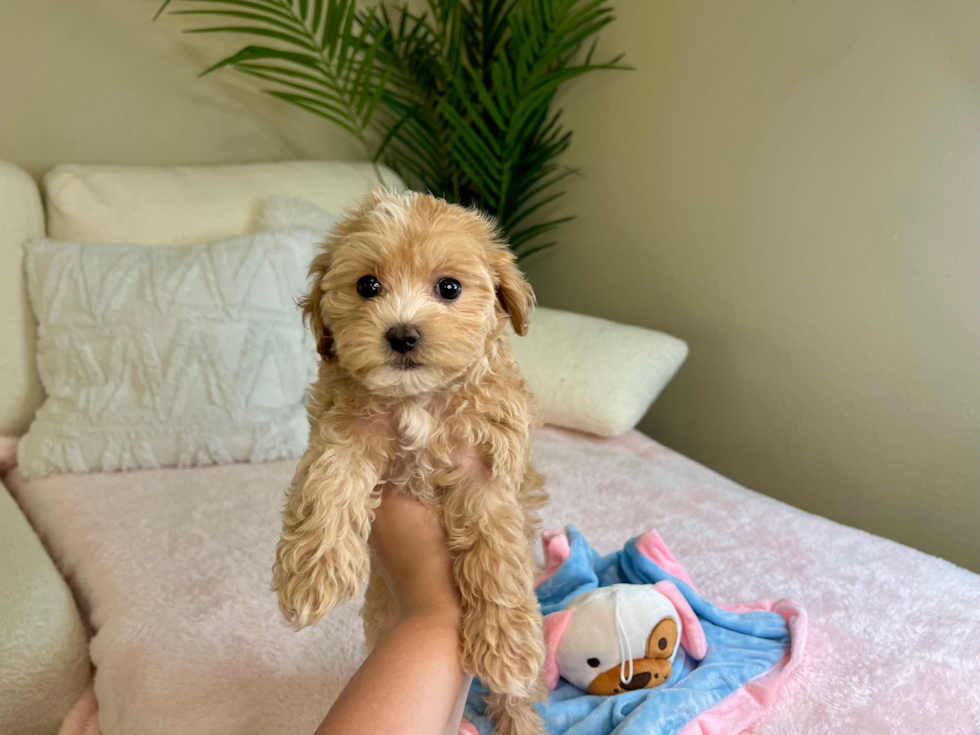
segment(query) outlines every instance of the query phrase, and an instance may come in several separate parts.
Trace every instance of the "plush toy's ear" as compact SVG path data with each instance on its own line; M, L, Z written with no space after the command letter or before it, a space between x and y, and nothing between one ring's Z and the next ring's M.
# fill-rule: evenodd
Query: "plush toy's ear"
M542 544L545 563L543 571L534 577L534 584L535 588L554 575L558 569L570 555L570 544L567 533L564 528L547 530L542 533Z
M682 624L681 643L685 649L693 658L700 660L704 658L707 652L706 638L699 619L690 606L686 599L677 587L672 582L665 580L655 583L654 588L670 600L677 612Z
M313 261L310 267L309 276L310 290L299 299L298 304L302 310L304 322L311 330L316 341L317 351L324 359L329 360L333 358L333 340L330 331L324 324L322 317L321 301L323 294L321 287L321 282L329 267L329 257L327 252L321 252Z
M544 667L544 679L550 691L556 688L560 674L557 662L557 652L561 641L572 619L573 611L569 610L562 610L545 616L543 622L544 638L547 652Z

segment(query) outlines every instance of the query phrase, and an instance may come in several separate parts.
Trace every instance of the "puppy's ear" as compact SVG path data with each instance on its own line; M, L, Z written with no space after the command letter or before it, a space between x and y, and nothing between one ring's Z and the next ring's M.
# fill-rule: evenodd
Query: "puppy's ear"
M302 310L304 323L310 328L316 341L317 351L325 359L329 360L333 358L333 342L332 335L323 322L321 306L322 293L321 282L329 267L329 253L323 252L314 259L309 270L309 276L310 290L299 299L298 304Z
M498 299L503 309L510 317L515 332L522 337L528 333L530 311L536 302L533 290L517 266L514 254L505 244L499 244L493 250L491 256L493 261Z

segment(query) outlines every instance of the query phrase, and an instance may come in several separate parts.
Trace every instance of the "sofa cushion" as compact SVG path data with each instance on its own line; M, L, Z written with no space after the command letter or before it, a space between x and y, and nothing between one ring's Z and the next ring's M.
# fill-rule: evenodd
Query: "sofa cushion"
M292 735L312 732L366 655L358 600L336 608L325 620L298 633L284 624L269 584L281 522L282 494L294 471L293 463L285 462L123 473L52 476L27 482L15 471L9 484L34 524L50 537L52 555L69 576L93 622L92 654L104 735ZM722 604L785 596L797 600L811 615L805 663L775 701L764 685L754 688L762 705L772 705L770 717L754 730L761 735L865 733L976 733L980 688L980 576L898 544L819 518L748 490L634 432L611 440L549 428L535 432L535 461L552 498L542 513L545 528L574 523L601 554L620 548L626 540L655 527L706 599ZM628 698L605 709L618 723L631 710ZM650 691L671 701L667 685ZM728 676L720 662L713 675Z
M306 199L331 212L339 212L380 183L371 164L306 161L208 167L138 167L62 165L45 174L43 182L47 212L48 238L67 241L180 246L220 239L255 231L265 202L274 195L291 195ZM391 170L381 168L384 184L403 189L403 184Z
M87 636L71 593L22 513L4 486L0 482L0 663L0 732L22 735L51 735L82 693L90 676Z
M40 196L36 185L27 173L10 164L0 161L0 316L0 434L20 435L26 430L43 396L35 365L35 326L27 299L23 275L23 242L44 236L44 222Z

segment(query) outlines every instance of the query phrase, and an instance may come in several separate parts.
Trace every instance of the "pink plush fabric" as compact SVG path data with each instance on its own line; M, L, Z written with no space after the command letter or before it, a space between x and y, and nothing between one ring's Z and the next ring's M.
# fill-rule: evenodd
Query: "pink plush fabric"
M791 638L791 650L777 665L694 718L683 727L680 735L738 735L767 717L781 700L783 685L803 660L807 636L807 620L805 610L795 601L783 599L774 604L768 600L720 605L723 609L739 613L775 611L783 616L787 623ZM655 585L674 605L683 620L682 642L686 650L697 659L703 659L707 653L707 643L700 621L674 583L663 580ZM645 555L673 575L693 587L687 571L673 556L663 540L654 529L637 539L636 546Z
M103 735L293 734L312 731L365 654L356 603L344 606L316 627L296 634L281 623L269 582L284 490L293 472L289 463L52 477L25 483L15 469L7 480L72 586L94 633L91 649ZM608 441L547 428L537 433L537 459L554 499L545 512L545 528L575 523L599 552L615 551L629 538L655 527L698 585L702 595L717 604L792 597L810 613L806 657L754 732L769 733L977 733L980 716L980 577L904 546L815 517L750 491L636 433Z
M542 531L542 544L544 560L544 570L535 576L534 581L535 588L553 575L570 554L570 544L565 528Z
M550 614L544 617L543 628L544 637L547 653L544 666L544 680L549 690L555 689L558 683L560 675L557 659L557 651L562 638L572 619L574 613L570 610L562 610Z
M4 436L0 436L0 477L17 466L17 453L18 439L14 437Z
M57 735L102 735L99 724L99 709L93 686L90 685L66 717Z
M684 567L675 559L660 535L653 529L637 538L636 545L638 550L667 572L677 578L685 582L696 592L698 591Z
M774 604L764 600L751 603L738 603L721 607L734 612L774 611L783 616L787 622L792 642L791 652L781 660L777 666L749 682L743 687L689 721L682 729L679 735L738 735L766 717L782 703L785 683L802 662L805 654L807 639L807 614L800 605L790 600L781 600Z
M707 645L705 635L700 621L687 601L672 581L659 581L653 587L671 601L681 620L681 641L684 648L694 659L699 660L703 659L707 652Z

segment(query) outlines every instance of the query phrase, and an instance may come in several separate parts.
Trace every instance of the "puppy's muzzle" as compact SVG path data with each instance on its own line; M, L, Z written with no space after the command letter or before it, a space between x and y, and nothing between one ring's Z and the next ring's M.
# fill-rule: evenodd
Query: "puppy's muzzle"
M388 330L386 337L392 350L403 355L414 350L420 338L420 332L416 327L408 325L398 325Z

